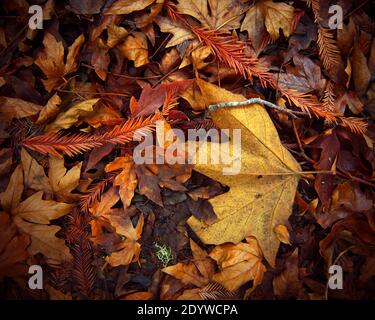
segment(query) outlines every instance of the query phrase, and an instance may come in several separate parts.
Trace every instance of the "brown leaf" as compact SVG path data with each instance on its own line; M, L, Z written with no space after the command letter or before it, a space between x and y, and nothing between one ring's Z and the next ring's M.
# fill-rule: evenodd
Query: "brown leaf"
M7 188L4 192L0 194L0 202L3 209L9 213L16 208L20 201L23 191L23 177L22 166L20 163L16 168L12 174Z
M29 223L19 217L15 217L14 220L15 224L24 232L30 236L32 241L28 251L33 255L40 253L44 254L47 258L58 261L68 261L72 260L72 256L69 251L68 247L65 245L65 241L56 237L55 234L61 229L59 226L49 225L43 225L39 224Z
M365 56L358 45L357 44L354 48L352 55L352 59L353 77L355 87L358 94L359 95L363 95L366 91L369 84L369 82L371 78L371 73L369 69L367 64L367 60Z
M111 224L116 230L116 234L117 233L127 238L119 245L119 251L113 252L110 256L106 257L106 260L111 266L128 265L133 262L137 262L141 251L141 245L137 242L140 238L143 230L144 218L142 213L139 218L138 222L135 228L134 228L129 216L125 216L125 217L113 215L108 215L107 217Z
M195 37L191 30L188 29L182 24L178 21L173 21L165 17L163 17L159 16L155 18L155 21L159 26L162 32L171 33L173 34L173 36L166 45L167 48L180 44L187 40L194 39Z
M223 0L219 1L205 0L200 0L182 1L180 0L177 6L177 8L181 13L192 16L198 20L204 26L212 30L228 31L239 28L240 24L242 9L241 2L234 0Z
M112 172L121 169L122 171L118 174L114 180L114 185L119 187L119 194L125 208L130 206L131 201L134 195L135 188L137 187L138 181L136 175L135 169L135 165L132 156L125 156L123 157L119 157L114 160L108 164L105 168L105 172Z
M73 206L69 204L64 203L56 202L52 200L42 200L43 191L39 191L17 205L19 206L12 210L12 214L24 219L29 222L41 224L49 224L51 219L52 220L56 219L70 212Z
M299 296L299 292L302 288L302 284L299 279L298 256L298 251L296 248L293 253L290 255L286 261L284 271L278 275L273 279L273 287L275 295L283 299L295 298Z
M190 240L190 244L194 259L187 264L182 263L178 263L175 265L167 267L162 269L162 271L180 280L185 284L191 284L197 287L203 287L209 283L214 272L214 264L205 251L200 248L194 241Z
M65 65L64 60L64 48L62 43L56 40L56 38L50 33L46 31L43 42L44 48L37 56L35 63L43 72L47 76L47 80L42 80L47 91L50 92L62 83L64 75L76 71L77 67L76 59L80 49L84 41L84 36L80 35L68 49L67 61Z
M262 282L263 276L266 269L262 262L262 254L256 239L253 237L246 238L247 243L227 244L216 246L210 254L210 257L214 259L219 265L219 272L213 276L213 280L221 284L230 291L235 291L243 285L253 279L253 285L251 289L249 289L248 294L257 286Z
M134 61L134 67L140 67L148 63L149 63L148 52L148 48L146 36L140 32L134 32L128 36L123 43L119 47L120 52L128 59Z
M139 0L135 1L121 0L117 0L104 14L108 15L113 14L118 14L116 15L124 14L128 14L133 12L136 11L142 10L154 2L156 0Z
M25 260L29 255L27 249L30 243L30 238L25 234L21 235L17 235L17 230L16 226L12 222L10 216L4 212L0 212L0 278L7 276L14 276L18 273L23 276L26 268L19 270L21 269L16 267L18 263Z
M41 111L43 107L39 105L26 101L17 98L5 97L0 97L0 105L1 103L0 113L3 120L10 120L14 118L18 119L27 117L32 116L36 114Z
M50 182L47 177L42 166L22 147L21 154L21 161L24 174L24 183L26 187L39 191L52 192L52 188Z
M144 195L151 200L160 206L163 207L163 203L162 201L160 192L161 192L159 185L159 178L152 173L145 165L137 165L136 168L136 173L139 183L139 193Z

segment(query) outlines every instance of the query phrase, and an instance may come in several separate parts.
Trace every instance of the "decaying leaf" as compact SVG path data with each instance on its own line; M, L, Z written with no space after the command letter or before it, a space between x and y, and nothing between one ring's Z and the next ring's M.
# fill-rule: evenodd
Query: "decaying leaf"
M162 271L180 280L185 284L191 284L197 287L203 287L209 283L213 275L214 271L214 263L213 261L204 250L199 247L193 240L190 240L190 244L193 255L194 260L186 264L182 263L178 263L175 265L167 267L162 269Z
M134 1L122 0L118 0L113 3L113 5L104 13L107 14L127 14L144 9L145 8L154 2L156 0L144 0Z
M22 118L31 116L37 114L42 108L42 106L26 101L17 98L5 97L0 97L0 102L1 106L0 111L1 117L5 120L10 120L13 118Z
M260 284L263 278L263 275L266 269L262 262L262 254L256 239L253 237L246 238L246 243L241 242L237 244L225 244L216 246L210 254L210 257L218 263L219 268L219 272L213 276L213 280L221 284L230 291L235 291L243 285L253 279L253 286L249 289L248 294L258 285Z
M178 10L182 13L192 16L202 23L205 26L213 30L227 31L238 28L240 26L240 22L242 11L241 3L236 0L224 0L220 1L204 0L180 1L177 6Z
M80 35L69 48L66 63L64 60L64 48L62 42L57 40L50 32L46 32L43 39L44 50L39 53L35 61L35 63L43 72L46 75L47 79L42 81L47 91L50 92L59 85L61 84L65 75L70 73L76 71L78 65L76 60L80 49L85 39L83 35Z
M118 174L114 180L114 185L119 187L119 194L122 201L125 207L129 207L134 194L135 189L138 183L135 170L135 165L132 156L126 156L117 158L112 162L108 164L105 168L106 172L112 172L121 169L122 171Z
M72 258L68 248L65 244L64 240L60 239L55 236L56 232L62 229L58 226L50 225L52 219L56 219L65 215L72 209L72 205L51 200L42 200L43 191L36 192L25 200L21 202L21 197L24 189L23 182L23 175L21 163L12 175L6 191L0 197L2 208L13 215L14 222L21 231L27 234L31 237L31 244L27 250L33 255L39 252L44 254L48 258L58 261L67 261Z
M93 111L94 106L100 99L89 99L74 105L70 107L67 111L59 113L57 117L47 128L47 132L57 132L62 129L66 129L77 123L80 117L88 114Z
M277 40L280 36L279 30L282 29L285 36L288 37L291 35L292 27L292 21L294 17L294 8L286 3L274 2L270 0L261 0L253 4L248 11L240 29L243 30L247 30L251 39L255 42L256 47L259 47L264 30L264 23L268 32L273 40Z
M0 202L2 207L5 211L9 213L16 208L21 199L23 191L23 173L22 166L20 163L16 168L12 174L6 190L0 194Z
M49 170L48 174L51 186L53 191L57 194L62 194L62 195L71 193L74 189L78 186L81 172L82 162L77 164L69 170L66 169L64 165L64 159L49 157Z
M115 266L124 265L128 265L133 262L137 262L141 251L141 245L137 242L140 238L143 230L144 218L142 213L139 218L138 223L134 229L132 222L128 216L123 217L114 215L108 215L107 217L111 224L116 230L116 232L127 238L119 246L119 251L114 252L105 259L110 265Z
M21 151L21 159L23 171L24 179L24 185L32 189L39 191L51 192L52 188L50 182L47 177L42 166L23 148Z
M148 53L148 48L146 36L142 33L138 32L134 32L127 37L124 42L120 47L121 53L128 59L134 61L135 67L141 67L149 62Z
M173 21L167 18L158 16L155 20L156 22L159 26L162 32L171 33L173 34L173 36L169 41L166 46L167 47L175 46L182 43L187 40L194 39L194 34L188 29L184 27L181 23L177 21Z
M0 279L5 276L10 276L10 277L18 275L24 276L26 269L26 265L22 266L19 263L25 260L29 255L27 249L30 243L30 238L26 234L18 235L16 226L12 223L11 218L8 214L4 212L0 212Z

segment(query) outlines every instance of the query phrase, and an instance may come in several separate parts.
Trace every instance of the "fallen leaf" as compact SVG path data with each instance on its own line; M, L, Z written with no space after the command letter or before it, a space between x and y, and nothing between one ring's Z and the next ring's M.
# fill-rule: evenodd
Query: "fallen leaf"
M357 92L359 96L364 94L367 90L371 77L371 73L369 69L367 64L367 60L365 56L358 45L356 45L352 53L352 68L354 84Z
M103 5L105 1L103 0L69 0L69 4L70 8L74 13L84 15L91 15L99 13L101 8Z
M43 43L44 49L40 51L35 60L35 64L40 68L47 77L47 79L42 81L47 91L50 92L63 82L63 77L67 74L76 71L77 67L76 59L80 49L84 41L84 36L80 35L73 43L68 50L67 60L65 65L64 58L64 48L62 42L56 40L56 39L50 32L45 32Z
M159 25L161 31L167 33L172 33L173 37L170 39L166 45L166 48L172 47L182 43L185 41L190 40L195 38L195 37L191 30L188 29L178 21L173 21L168 18L159 16L155 18L155 22Z
M177 6L178 11L184 14L189 15L195 18L206 27L212 30L218 30L226 32L235 29L239 28L241 19L242 9L241 2L234 0L223 0L219 1L209 0L200 0L182 1L180 0Z
M293 253L287 258L285 265L285 269L278 275L273 279L273 287L275 295L282 299L286 299L295 298L299 296L299 292L302 288L302 283L299 278L298 257L298 249L295 249Z
M90 212L95 216L100 216L105 215L109 212L110 212L112 207L117 203L120 198L118 194L117 188L112 187L107 191L103 193L100 199L100 201L96 201L92 207L90 208Z
M234 291L240 288L244 284L253 279L253 286L249 289L248 294L262 282L263 276L266 269L262 262L262 254L256 239L252 237L246 238L246 243L241 242L237 244L225 244L217 246L213 249L209 256L216 261L219 267L219 272L213 275L213 280L221 284L229 291Z
M10 120L14 118L18 119L27 117L32 116L36 114L44 108L40 105L16 98L6 97L2 96L4 97L0 97L0 105L1 103L0 113L3 120Z
M49 132L57 132L62 129L66 129L77 123L80 117L88 114L89 113L93 112L94 105L100 100L97 98L95 99L91 99L83 101L70 107L67 111L59 113L59 114L53 122L47 126L46 130Z
M264 11L260 1L257 1L249 8L243 21L241 27L241 32L246 30L248 33L250 39L253 46L256 50L260 47L262 41L266 33L266 30L264 22Z
M145 291L141 291L143 292L137 292L130 294L126 295L123 297L121 297L121 300L150 300L153 298L153 294L151 292Z
M134 67L140 67L148 63L149 63L148 52L148 48L146 36L140 32L134 32L128 36L123 43L119 47L120 52L128 59L134 61Z
M132 116L134 117L151 115L159 108L162 106L167 96L174 97L178 96L194 83L190 80L182 80L180 81L174 81L171 83L164 83L157 86L153 88L148 84L144 86L141 94L138 101L134 99L132 100L131 109Z
M20 164L13 173L5 193L1 194L0 200L4 210L7 210L14 218L14 223L25 233L31 236L31 244L28 249L31 255L41 252L48 258L60 261L67 261L72 258L64 240L60 239L55 236L56 232L62 228L58 226L49 225L51 220L61 217L71 211L73 206L65 203L61 203L51 200L42 200L43 190L36 193L20 203L23 190L22 165Z
M256 237L268 262L274 267L275 258L279 245L279 241L273 230L279 224L286 224L288 218L292 211L292 206L299 178L300 167L296 161L282 145L275 128L263 106L256 105L234 108L222 108L212 113L213 122L220 128L241 129L241 155L239 173L234 175L223 175L223 164L205 164L197 163L195 169L211 178L229 186L231 191L210 200L218 219L210 225L193 217L187 222L205 244L221 244L225 242L238 243L246 237L251 235ZM233 101L242 101L246 99L241 95L237 95L198 79L197 83L205 96L206 104ZM233 139L229 142L228 149L223 149L223 141L219 146L212 143L200 147L208 147L207 151L210 155L210 147L219 147L223 150L232 150Z
M114 185L119 187L119 194L122 202L125 208L130 206L131 201L134 195L135 188L137 187L138 181L136 175L135 169L135 165L132 156L125 156L123 157L119 157L114 160L108 164L105 168L105 172L112 172L121 169L122 171L118 174L114 180Z
M9 213L16 208L21 199L23 191L23 173L22 166L20 163L13 172L12 174L6 190L0 194L0 202L3 209L4 210Z
M274 231L280 242L281 242L285 244L291 245L290 240L290 236L288 230L285 225L277 225L274 229Z
M107 27L108 37L107 44L109 48L112 48L116 46L122 39L126 37L129 33L125 28L119 26L113 25L111 25Z
M186 264L182 263L178 263L175 265L167 267L162 269L163 272L168 274L180 280L185 284L190 284L201 288L207 285L210 281L213 275L215 270L213 261L204 250L199 247L193 240L190 240L190 244L193 255L194 260Z
M21 154L21 160L23 171L24 179L24 183L26 187L39 191L51 192L52 188L50 182L47 177L42 166L22 147Z
M163 208L163 204L160 192L161 192L159 185L159 178L151 171L149 169L146 165L136 165L136 174L138 179L139 185L139 193L146 196L149 199Z
M80 162L74 166L69 170L66 169L64 165L64 159L56 158L51 156L49 159L49 169L48 174L50 183L52 187L53 192L60 195L66 195L71 193L79 184L80 177L81 173L82 162Z
M39 114L39 116L36 122L38 124L42 123L48 120L52 117L58 114L59 110L58 104L59 106L61 103L61 99L56 92L50 99L49 99L47 103L41 110Z
M129 216L121 217L123 216L108 215L107 217L111 224L116 230L116 234L117 233L127 238L119 245L119 251L113 252L110 256L106 257L106 260L111 266L128 265L133 262L137 262L141 251L141 245L137 242L140 238L142 233L144 221L143 213L139 218L138 222L135 228L134 228Z
M249 34L250 39L254 42L255 48L258 48L263 38L264 30L265 32L264 25L265 26L272 39L277 40L280 36L279 30L282 29L285 37L290 37L292 30L292 23L294 16L294 7L291 6L285 3L280 2L276 3L270 0L260 0L253 4L248 11L245 18L242 23L241 27L241 31L247 30Z
M30 243L30 238L25 234L21 235L17 235L17 230L16 226L12 222L10 216L4 212L0 212L0 279L5 276L10 276L21 275L23 276L26 271L26 263L23 269L17 268L17 264L27 259L29 255L27 249Z
M39 224L29 223L25 221L21 218L16 216L14 219L15 224L24 232L28 234L31 238L32 242L28 249L29 253L33 255L40 253L44 254L47 258L52 259L58 261L68 261L72 260L72 256L69 251L68 247L65 245L65 241L56 237L55 234L61 229L59 226L51 225L43 225Z
M64 293L59 290L56 289L50 285L46 284L44 288L48 292L50 300L73 300L73 299L70 293Z
M282 29L285 37L289 37L292 32L292 23L294 16L294 7L291 6L285 3L276 3L272 1L261 1L260 4L262 5L265 12L265 24L266 28L270 35L273 40L277 40L280 36L279 29Z
M49 224L51 220L56 219L70 212L73 206L69 204L57 202L52 200L42 200L43 192L39 191L28 198L22 202L20 202L16 208L12 210L12 214L24 219L29 222L41 224Z
M117 1L112 4L112 5L104 14L108 15L111 14L118 14L116 15L124 14L128 14L133 12L136 11L142 10L153 3L156 0L139 0L135 1L123 0L117 0Z

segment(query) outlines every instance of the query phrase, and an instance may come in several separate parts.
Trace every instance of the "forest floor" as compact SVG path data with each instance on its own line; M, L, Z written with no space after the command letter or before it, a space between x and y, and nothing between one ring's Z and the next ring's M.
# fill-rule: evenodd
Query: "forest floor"
M374 5L369 1L342 0L338 1L208 0L100 0L32 1L2 1L0 20L0 296L5 299L93 299L154 300L197 299L201 300L326 299L375 299L375 152L375 38Z

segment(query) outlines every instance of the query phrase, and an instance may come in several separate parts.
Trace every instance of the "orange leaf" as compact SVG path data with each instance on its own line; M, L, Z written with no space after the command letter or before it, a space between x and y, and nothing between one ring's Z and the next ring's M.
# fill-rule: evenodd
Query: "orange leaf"
M266 270L262 262L262 254L256 239L253 237L246 238L247 243L241 242L237 244L225 244L216 246L210 254L210 257L214 259L218 263L220 271L213 276L213 280L221 284L230 291L235 291L243 285L251 280L254 282L251 291L262 282L263 275Z
M202 249L192 240L190 240L190 244L194 259L187 264L182 263L178 263L175 265L167 267L162 269L162 271L180 280L185 284L191 284L197 287L203 287L209 283L211 279L215 269L214 263L203 249Z

